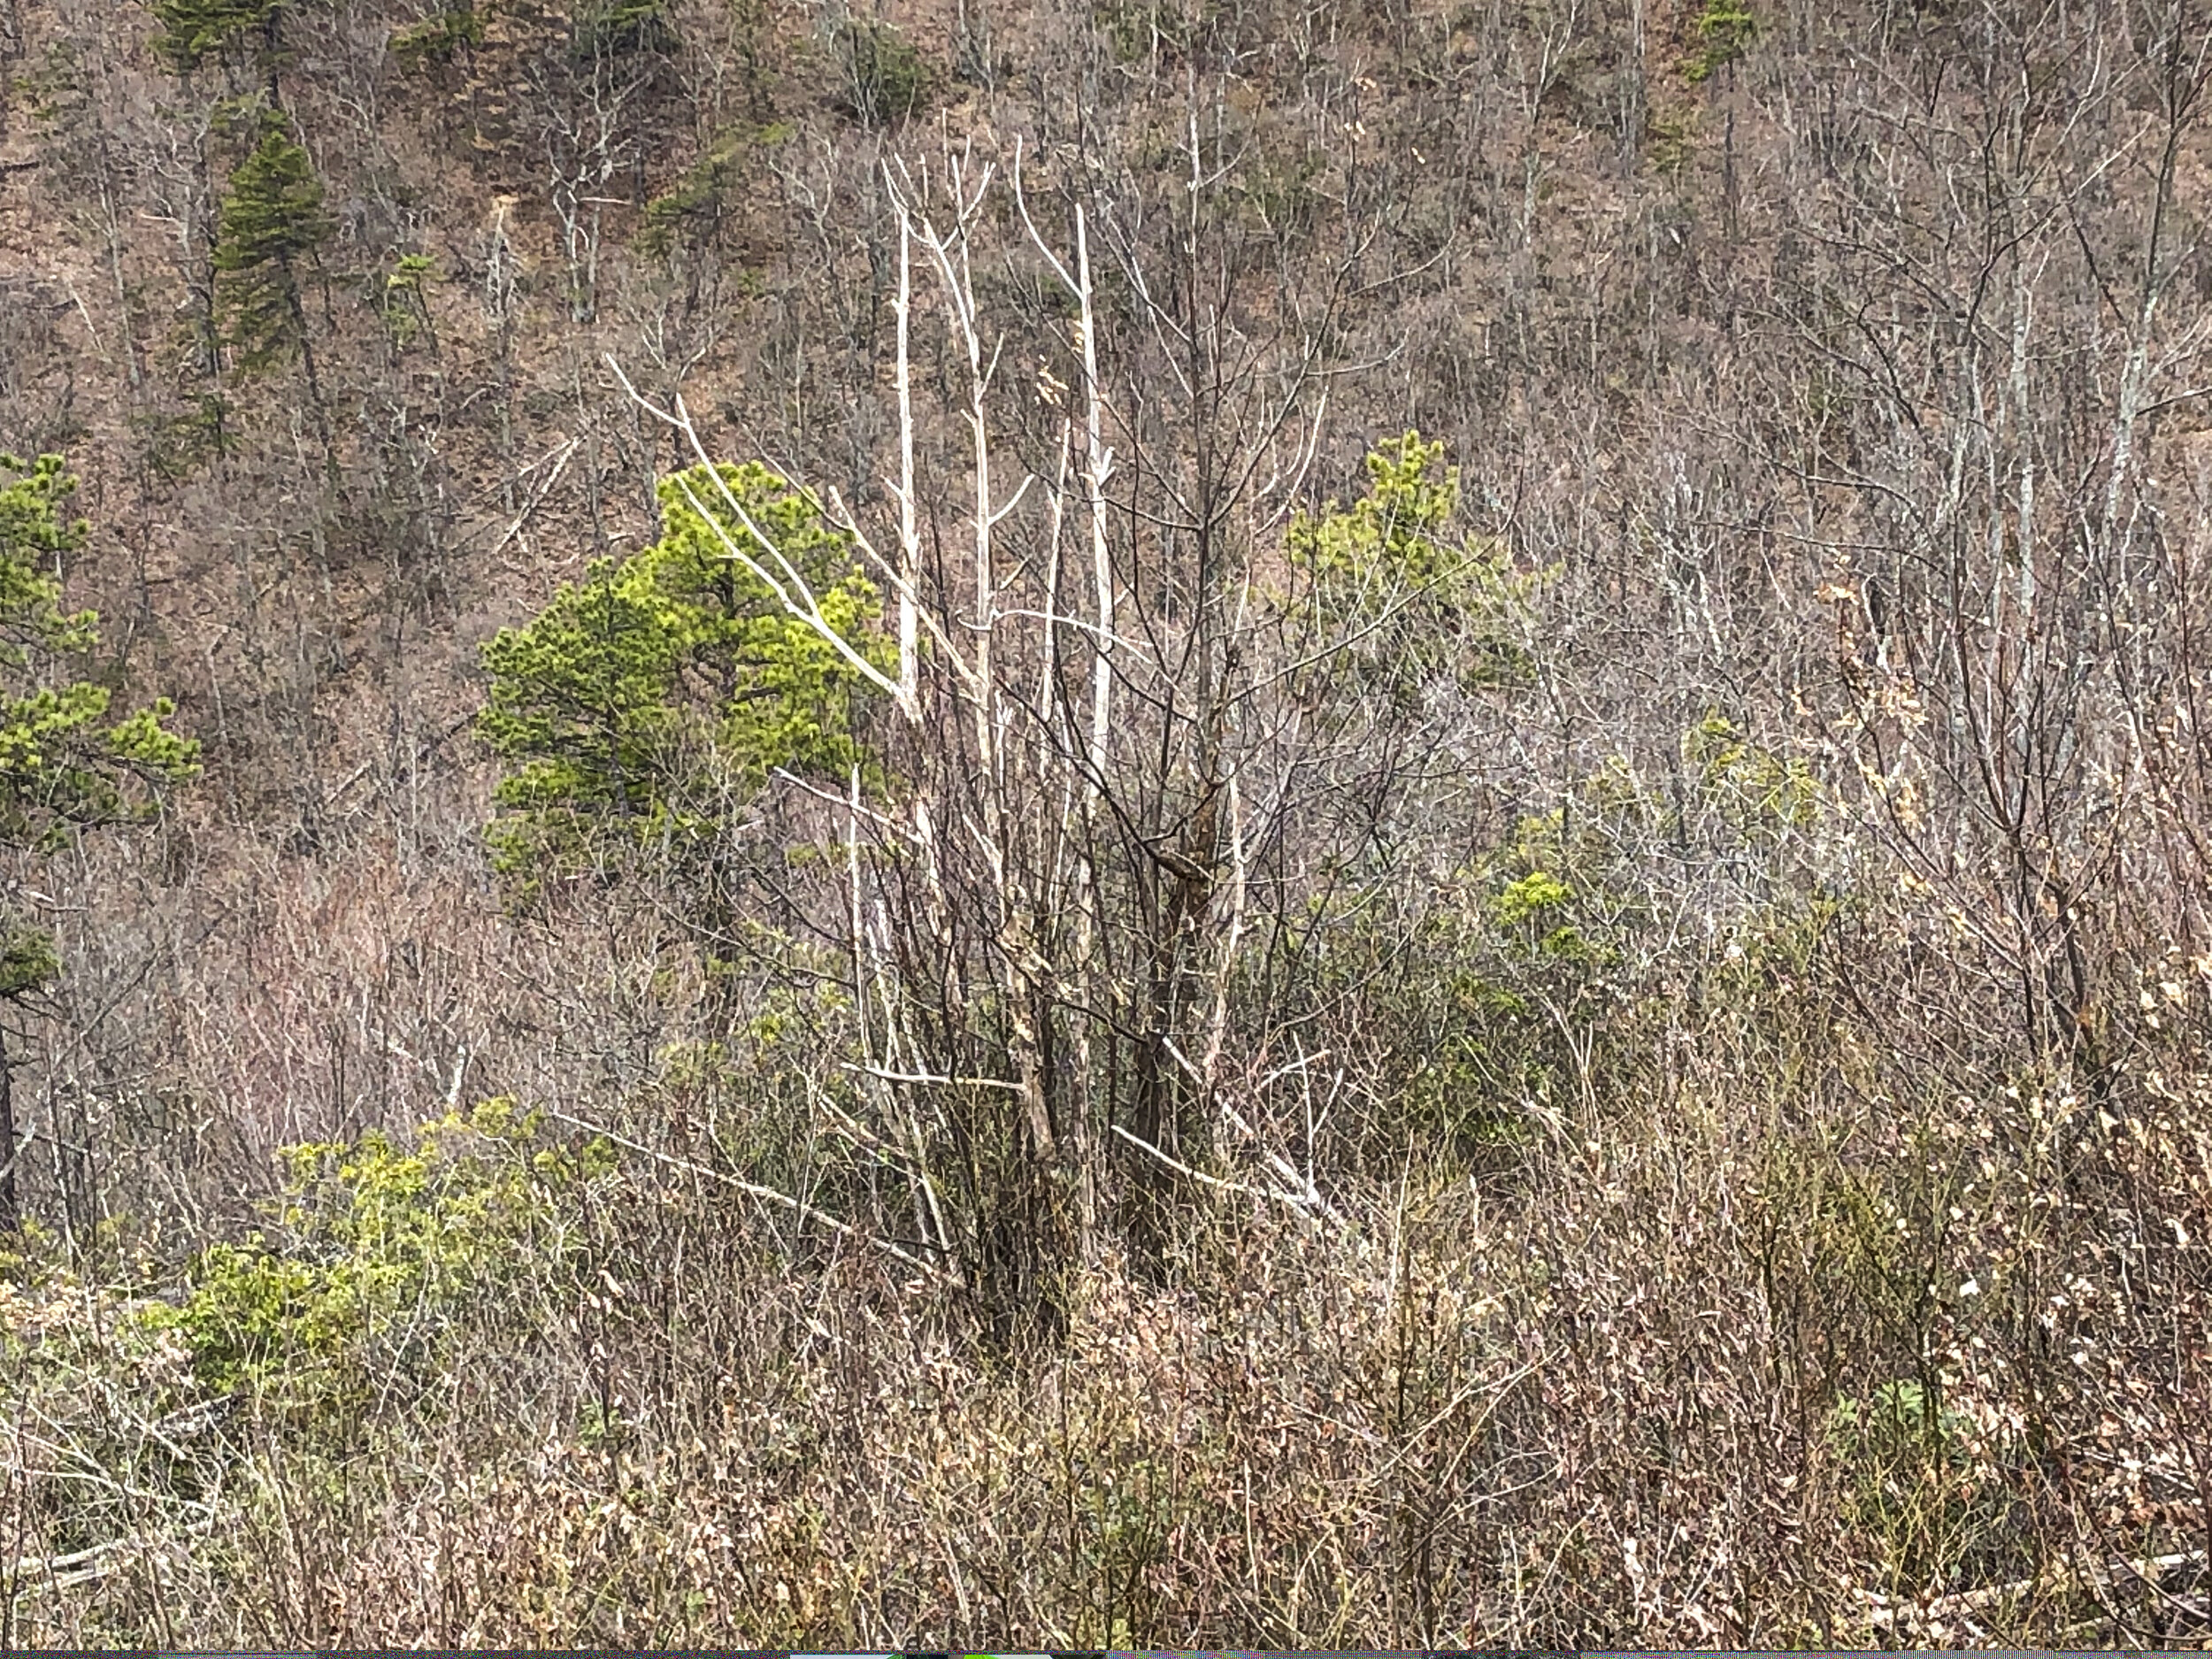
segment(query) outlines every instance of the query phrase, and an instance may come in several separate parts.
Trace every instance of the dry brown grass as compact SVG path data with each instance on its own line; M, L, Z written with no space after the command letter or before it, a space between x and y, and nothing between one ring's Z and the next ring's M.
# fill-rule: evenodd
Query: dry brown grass
M937 1644L1345 1646L1858 1645L1909 1627L1926 1640L2192 1640L2201 1632L2206 1282L2212 1089L2162 1071L2125 1115L1999 1085L1979 1101L1839 1091L1831 1107L1760 1102L1717 1057L1701 1087L1604 1096L1600 1115L1537 1137L1504 1176L1421 1171L1338 1191L1341 1229L1231 1194L1192 1198L1176 1265L1163 1283L1108 1255L1081 1270L1064 1346L1009 1363L981 1357L958 1303L875 1256L652 1164L633 1163L565 1200L572 1244L482 1304L447 1306L431 1332L436 1364L334 1441L245 1397L206 1398L173 1340L133 1336L127 1299L59 1271L8 1292L18 1634L23 1640L195 1645ZM1842 1438L1839 1400L1876 1420L1884 1384L1931 1388L1941 1415ZM128 1529L127 1544L78 1560L71 1546ZM2168 1558L2155 1586L2113 1563Z

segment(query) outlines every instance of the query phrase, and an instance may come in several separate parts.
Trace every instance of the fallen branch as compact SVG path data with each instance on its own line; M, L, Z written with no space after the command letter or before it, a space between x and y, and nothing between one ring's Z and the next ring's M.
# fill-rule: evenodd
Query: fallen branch
M1114 1134L1178 1172L1206 1185L1247 1196L1282 1202L1303 1212L1317 1209L1320 1213L1341 1224L1342 1218L1310 1188L1304 1193L1256 1187L1208 1174L1184 1163L1118 1124L1111 1125Z
M547 1115L672 1168L725 1184L757 1199L780 1205L843 1237L877 1248L942 1283L946 1277L941 1269L912 1255L891 1242L862 1231L784 1193L692 1162L672 1156L603 1127L548 1107Z
M1891 1629L1944 1618L1962 1617L2024 1596L2085 1589L2109 1591L2124 1574L2129 1574L2155 1587L2161 1578L2177 1571L2205 1567L2208 1552L2199 1549L2154 1557L2116 1560L2082 1571L2070 1563L2026 1578L1939 1596L1924 1601L1890 1596L1862 1588L1855 1593L1870 1605L1869 1623L1877 1629Z

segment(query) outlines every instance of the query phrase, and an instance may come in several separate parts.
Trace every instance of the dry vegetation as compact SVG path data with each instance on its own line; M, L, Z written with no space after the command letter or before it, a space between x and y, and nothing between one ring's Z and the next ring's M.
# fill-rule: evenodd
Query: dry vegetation
M50 932L62 968L3 1009L20 1223L0 1244L0 1645L2191 1645L2212 1640L2212 250L2205 247L2212 18L2200 1L899 0L877 14L833 0L0 0L0 452L65 454L93 534L62 572L105 640L73 670L140 701L167 693L204 763L150 827L7 854L4 923ZM592 573L676 544L755 595L733 656L692 644L634 751L586 724L551 794L516 795L529 741L479 711L545 664L480 654ZM763 550L802 521L870 578L850 618ZM745 526L769 496L706 460L766 463L815 493L772 538Z

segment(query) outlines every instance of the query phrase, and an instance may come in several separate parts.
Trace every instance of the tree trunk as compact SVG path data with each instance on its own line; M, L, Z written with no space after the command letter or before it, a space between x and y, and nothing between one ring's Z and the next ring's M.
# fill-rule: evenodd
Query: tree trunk
M21 1220L16 1171L18 1158L17 1140L12 1094L12 1064L6 1050L4 1030L0 1030L0 1237L13 1234L19 1229Z

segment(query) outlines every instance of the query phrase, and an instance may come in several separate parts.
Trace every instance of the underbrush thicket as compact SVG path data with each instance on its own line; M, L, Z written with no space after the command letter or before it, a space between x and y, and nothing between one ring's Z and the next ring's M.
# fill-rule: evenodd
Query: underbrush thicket
M1424 956L1437 979L1480 987L1457 1031L1486 1044L1398 1097L1408 1121L1313 1130L1330 1215L1194 1185L1164 1271L1105 1249L1075 1277L1061 1342L1010 1357L984 1352L959 1299L868 1248L733 1193L708 1133L678 1170L495 1102L401 1134L296 1148L260 1226L183 1264L32 1236L0 1296L0 1346L22 1458L12 1511L36 1554L10 1583L18 1632L91 1640L473 1643L967 1640L1011 1629L1067 1646L1224 1638L1320 1647L1363 1640L1873 1643L1905 1628L1943 1639L2186 1631L2205 1445L2212 1094L2196 1065L2212 989L2202 964L2162 963L2143 987L2156 1011L2092 1097L2032 1073L1940 1071L1853 1009L1903 996L1888 961L1841 959L1845 931L1804 915L1665 955L1558 1032L1499 1010L1558 999L1557 940L1492 900L1463 922L1491 951ZM648 1094L754 1087L737 1064L703 1083L672 1062Z

